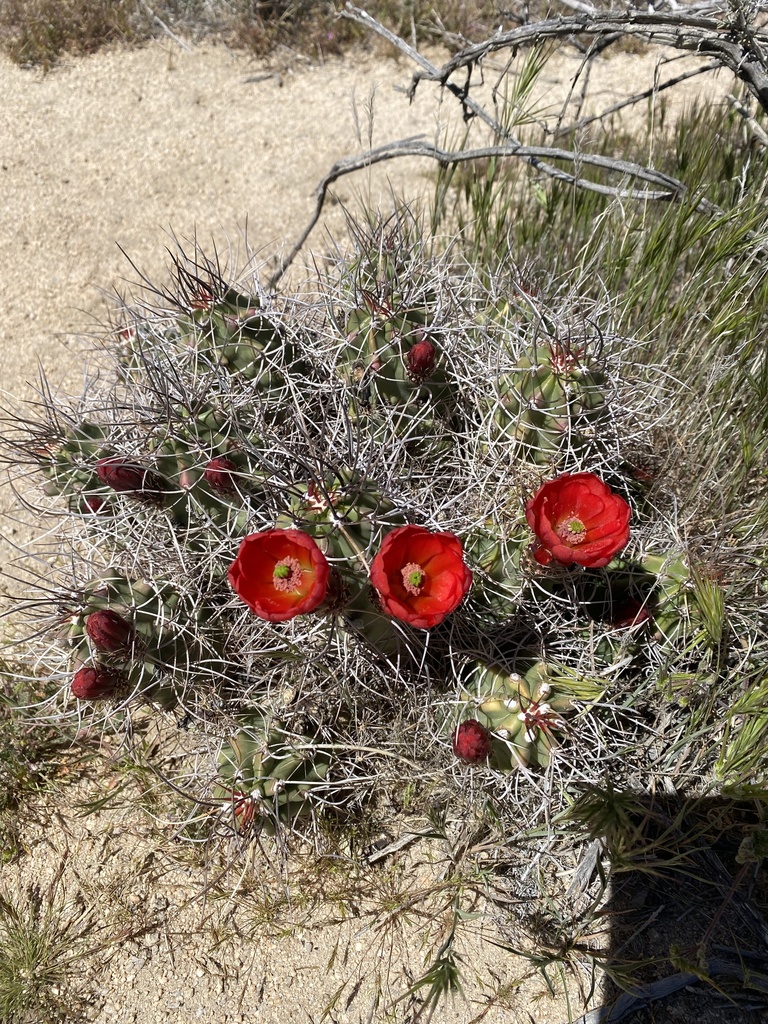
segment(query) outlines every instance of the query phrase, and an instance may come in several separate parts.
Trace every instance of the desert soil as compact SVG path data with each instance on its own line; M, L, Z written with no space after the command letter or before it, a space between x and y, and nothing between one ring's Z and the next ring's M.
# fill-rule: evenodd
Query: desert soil
M47 77L0 60L0 346L3 400L12 417L22 400L33 399L41 365L54 388L78 394L90 336L101 332L116 294L131 290L139 275L120 249L155 283L166 280L169 249L198 242L208 253L215 247L239 271L252 251L269 272L275 255L294 241L312 213L316 183L338 158L374 144L417 134L442 142L461 132L461 115L437 89L422 85L414 105L402 93L412 70L402 62L358 55L314 65L279 55L260 63L220 46L200 46L187 53L168 41L137 50L108 52L65 64ZM237 892L237 870L219 883L190 848L173 851L173 823L164 826L165 841L152 834L137 802L82 818L76 803L103 795L96 777L64 791L64 803L30 818L22 827L26 855L1 868L0 889L18 896L62 870L57 890L72 912L83 912L83 948L108 938L104 951L85 956L72 984L90 998L89 1018L104 1024L198 1021L335 1022L339 1024L413 1019L407 1002L392 1004L425 969L445 927L445 914L430 925L397 907L444 856L427 841L389 860L365 883L360 903L309 909L294 890L295 907L277 911L285 881L256 859ZM570 1015L563 998L552 998L532 965L483 941L495 933L491 921L476 924L464 948L466 995L439 1010L434 1020L467 1024L487 1009L486 1024L534 1019L539 1024L558 1024ZM405 160L342 180L309 246L321 254L326 234L343 237L342 203L390 204L392 191L414 202L431 194L430 166ZM623 54L595 63L590 103L601 108L652 82L658 60L654 54ZM1 555L6 574L14 573L15 546L36 530L17 510L16 479L1 485L0 506L6 517ZM580 59L564 55L546 67L540 107L561 104ZM727 92L729 82L698 79L676 94L677 105L707 88ZM645 120L647 105L628 113L627 127ZM1 590L14 594L16 585L4 577ZM509 994L497 1003L493 996L509 984ZM375 889L392 893L376 900Z

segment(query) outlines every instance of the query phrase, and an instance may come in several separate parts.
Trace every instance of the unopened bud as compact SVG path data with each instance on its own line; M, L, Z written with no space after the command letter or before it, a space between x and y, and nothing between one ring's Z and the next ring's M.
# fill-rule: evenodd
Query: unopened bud
M81 495L80 507L80 511L84 513L97 514L103 512L107 503L102 496L95 494Z
M437 350L433 343L425 339L415 343L405 356L406 370L409 378L416 383L420 383L430 377L434 371L437 357Z
M195 483L195 474L188 469L182 469L179 475L179 486L185 490L191 490Z
M125 675L119 672L99 666L83 666L74 675L71 685L71 692L77 699L92 701L112 698L125 682Z
M166 482L160 475L127 457L119 456L112 456L97 460L95 469L100 480L115 491L129 494L138 500L151 503L161 503L167 487Z
M466 762L475 764L484 761L488 756L491 750L491 736L488 730L476 720L470 719L461 723L457 728L453 737L453 750L456 757Z
M627 629L653 620L653 612L647 603L643 604L634 599L628 599L616 612L611 623L614 628L619 629Z
M85 618L85 630L93 645L98 651L106 653L130 653L135 636L133 627L129 622L117 613L109 609L94 611Z
M223 495L237 494L237 486L236 479L237 467L233 461L223 456L219 456L211 460L207 465L204 472L204 477L208 485L213 491Z

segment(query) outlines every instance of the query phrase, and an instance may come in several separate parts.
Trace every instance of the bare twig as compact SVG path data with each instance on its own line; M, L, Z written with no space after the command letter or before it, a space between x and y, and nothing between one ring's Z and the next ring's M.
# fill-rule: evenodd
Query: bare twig
M145 0L141 0L142 5L151 19L160 28L182 49L188 52L192 52L192 47L174 33L169 27L154 11Z
M461 162L496 157L521 158L541 173L578 188L618 198L674 202L683 200L689 193L683 182L637 163L551 147L524 146L514 134L469 94L471 69L489 53L504 48L538 45L546 39L569 37L581 33L605 41L618 33L644 35L653 42L665 42L680 49L696 49L717 54L714 62L683 74L658 87L636 95L595 116L577 121L574 127L581 127L686 79L729 63L731 39L716 35L728 26L716 17L698 13L694 8L668 13L633 11L625 13L586 11L578 17L552 19L496 35L481 43L467 47L439 69L413 46L348 1L343 15L375 31L420 67L414 75L409 93L411 101L420 80L437 81L461 102L466 118L476 116L506 145L451 152L418 139L403 139L336 162L317 186L315 210L305 230L268 282L273 288L284 275L319 220L330 185L340 177L380 162L407 156L431 158L444 167ZM647 182L656 188L640 189L598 183L553 165L553 161L571 163L574 167L591 166L622 176ZM763 54L762 43L768 48L768 36L742 26L742 40L749 36L758 64ZM701 197L693 209L707 216L725 216L723 209ZM460 67L469 72L463 87L449 80ZM768 70L764 70L765 102L768 110ZM759 73L755 71L752 83L758 83Z
M435 81L454 92L461 91L449 79L459 69L472 67L496 50L538 46L550 39L570 39L580 36L638 36L653 44L713 56L745 83L764 109L768 112L768 34L750 25L743 14L732 10L700 13L685 8L669 12L630 10L626 12L587 10L573 16L549 19L521 26L467 47L452 57L439 68L432 66L419 54L420 71L414 73L410 90L411 98L421 80ZM343 15L362 24L381 35L403 50L402 42L364 11L347 2Z
M768 148L768 134L755 119L747 107L732 94L728 94L726 98L731 105L744 120L756 139L764 148Z
M581 189L623 199L667 201L680 201L688 195L685 183L661 172L630 162L602 156L549 147L524 146L520 144L483 147L471 150L447 151L425 141L409 138L384 145L361 154L343 158L336 162L317 186L315 211L298 240L268 281L271 289L278 283L301 249L320 218L329 186L340 177L382 162L402 157L424 157L434 160L443 168L461 162L494 158L514 157L522 159L556 179ZM640 179L658 187L652 190L611 186L592 181L542 162L542 158L596 167L626 177ZM725 214L721 208L705 199L699 199L695 207L696 212L714 216Z
M554 133L555 137L571 133L603 119L629 106L633 105L689 79L708 72L720 70L721 66L718 62L713 62L681 74L658 85L653 86L639 93L633 95L596 114L585 117L568 125L564 125L556 129Z

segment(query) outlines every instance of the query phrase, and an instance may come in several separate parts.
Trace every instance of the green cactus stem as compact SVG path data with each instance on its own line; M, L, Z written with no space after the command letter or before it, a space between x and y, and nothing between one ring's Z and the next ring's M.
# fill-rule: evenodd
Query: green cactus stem
M544 662L538 661L523 674L480 662L475 665L461 694L462 702L459 718L473 718L492 733L491 765L501 771L510 771L517 765L548 765L552 750L557 746L557 735L567 731L564 716L571 706L571 699L558 685L557 677Z
M565 353L561 347L553 343L548 350L537 349L535 356L530 354L521 355L512 371L499 376L492 428L492 439L513 445L514 457L523 458L537 465L546 465L556 461L566 446L578 450L583 447L587 438L598 429L606 411L606 378L600 369Z
M219 774L213 795L233 817L236 828L241 831L253 825L269 834L274 834L279 822L292 824L312 811L312 793L328 779L329 753L317 748L312 734L290 732L277 720L258 714L244 717L242 729L222 745L218 758Z
M81 589L77 606L66 618L66 637L77 661L118 668L126 675L126 692L167 709L175 707L192 681L204 685L227 669L221 654L224 644L223 628L208 621L211 609L197 607L191 608L171 586L160 586L129 578L116 570L107 570L104 575L93 580ZM92 616L104 610L113 613L125 623L124 642L110 644L94 637Z

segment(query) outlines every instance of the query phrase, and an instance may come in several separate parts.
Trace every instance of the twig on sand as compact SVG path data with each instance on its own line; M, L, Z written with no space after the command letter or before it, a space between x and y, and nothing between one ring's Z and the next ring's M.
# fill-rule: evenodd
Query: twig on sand
M717 61L690 70L659 84L655 84L644 91L634 94L596 114L585 117L569 124L562 125L554 131L555 137L568 134L574 131L583 129L589 125L602 120L627 107L634 105L692 78L705 73L718 70L722 67Z

